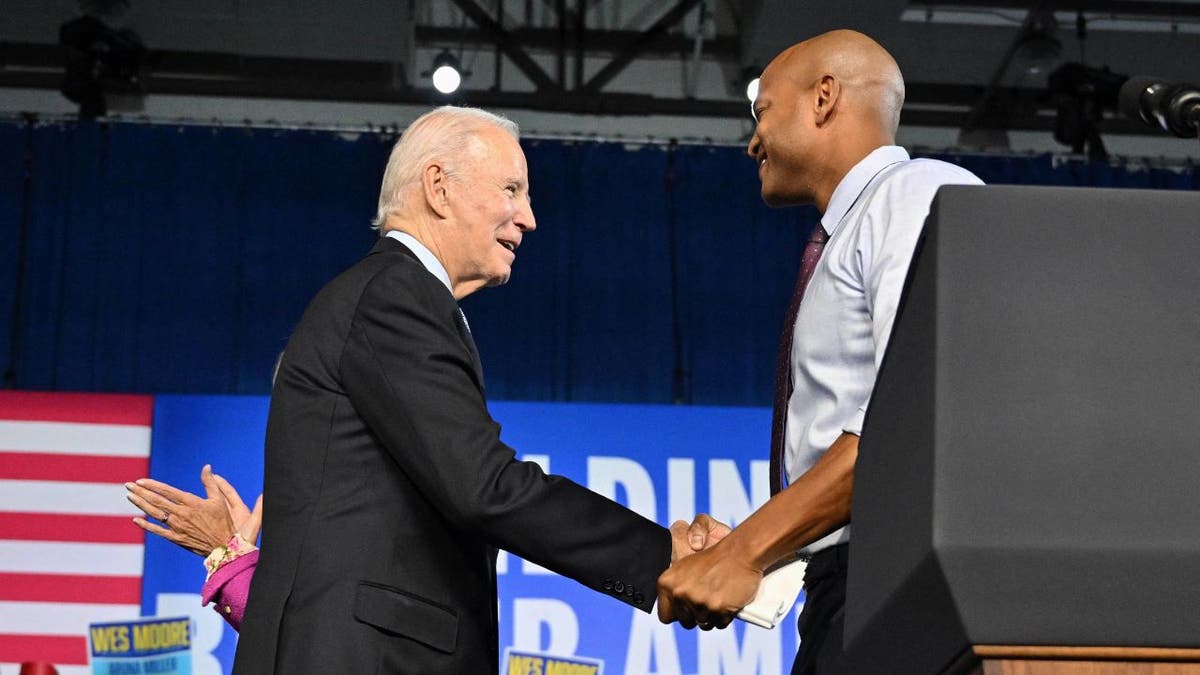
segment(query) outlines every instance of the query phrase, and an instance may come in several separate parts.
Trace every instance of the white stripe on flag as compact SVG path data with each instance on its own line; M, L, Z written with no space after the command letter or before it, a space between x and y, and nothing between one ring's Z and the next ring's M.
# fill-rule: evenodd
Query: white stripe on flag
M13 421L0 421L0 452L34 452L131 457L149 457L151 431L149 426L55 422Z
M122 484L108 483L84 483L53 481L14 480L0 480L0 511L34 513L90 515L137 515L143 513L127 499L127 491Z
M87 635L89 624L140 618L140 605L18 602L0 602L0 634L80 636Z
M0 540L0 573L88 575L97 576L128 576L141 577L143 569L143 544L70 543L30 541Z
M89 666L75 665L54 665L58 675L92 675L93 672ZM0 675L19 675L20 669L20 664L12 663L0 663Z

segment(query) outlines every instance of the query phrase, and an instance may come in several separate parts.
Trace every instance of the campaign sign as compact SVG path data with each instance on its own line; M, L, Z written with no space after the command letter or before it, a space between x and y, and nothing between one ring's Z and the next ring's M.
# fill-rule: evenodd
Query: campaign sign
M603 661L572 656L568 657L524 652L512 649L507 649L502 664L501 675L603 675Z
M489 402L490 413L502 426L501 439L516 450L520 458L540 464L545 470L567 477L663 525L704 512L735 527L769 497L768 457L770 410L762 408L567 403ZM797 649L796 616L803 603L798 601L776 629L768 630L736 620L725 630L702 631L661 624L658 618L504 551L497 560L500 649L544 659L523 663L549 665L551 654L572 664L601 664L608 675L778 675L789 670ZM200 495L199 473L205 462L229 480L250 505L261 491L267 397L158 395L155 401L150 476ZM193 675L219 675L230 672L237 636L213 609L199 605L204 570L199 557L153 535L146 541L142 614L189 615L194 619Z
M191 675L191 620L187 617L164 618L150 617L131 621L91 624L89 630L90 659L93 675Z

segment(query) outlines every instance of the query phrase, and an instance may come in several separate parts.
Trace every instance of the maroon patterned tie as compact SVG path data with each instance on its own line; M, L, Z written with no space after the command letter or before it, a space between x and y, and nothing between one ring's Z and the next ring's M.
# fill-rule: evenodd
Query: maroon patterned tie
M772 422L770 465L770 487L772 496L781 490L784 472L783 461L785 450L785 430L789 401L794 385L792 380L791 351L796 321L800 304L809 281L821 256L828 236L819 222L814 228L802 255L800 270L784 322L777 351L775 374L775 392Z

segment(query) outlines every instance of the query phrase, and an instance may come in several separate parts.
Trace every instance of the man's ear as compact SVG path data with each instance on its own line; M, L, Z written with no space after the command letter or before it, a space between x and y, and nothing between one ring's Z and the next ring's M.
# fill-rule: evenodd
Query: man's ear
M422 186L425 199L429 208L441 218L449 218L449 201L448 188L449 178L442 165L435 163L431 163L425 167L422 173Z
M840 80L832 74L824 74L816 85L813 109L814 121L818 127L827 124L833 114L840 95Z

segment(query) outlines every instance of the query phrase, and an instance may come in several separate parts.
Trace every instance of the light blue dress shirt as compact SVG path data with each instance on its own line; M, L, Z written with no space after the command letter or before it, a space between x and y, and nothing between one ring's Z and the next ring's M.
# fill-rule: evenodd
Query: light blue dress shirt
M784 463L789 484L807 471L843 432L860 434L877 373L884 354L913 252L937 189L946 184L983 184L974 174L951 164L931 159L913 159L899 146L879 147L853 167L836 188L820 224L830 236L800 304L792 345L793 392L788 404ZM850 527L835 531L802 550L806 555L849 540Z

